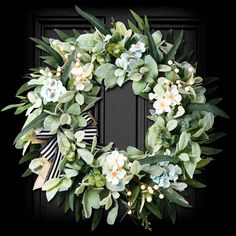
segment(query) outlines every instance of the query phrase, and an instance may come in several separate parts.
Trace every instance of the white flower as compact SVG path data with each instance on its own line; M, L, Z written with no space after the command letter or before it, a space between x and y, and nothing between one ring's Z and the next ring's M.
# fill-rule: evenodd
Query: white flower
M122 180L126 174L126 171L123 169L119 170L121 171L115 170L114 170L107 172L106 178L108 182L110 182L114 185L115 185L119 184L120 180Z
M41 89L40 95L42 96L44 100L44 104L47 104L49 102L57 102L59 98L62 94L66 92L66 88L62 85L62 82L51 78L49 78L43 82L43 87Z
M119 153L119 152L115 150L116 151L114 151L110 154L107 156L107 162L108 166L112 167L112 170L115 166L115 169L119 169L123 167L125 162L127 159L127 157L123 156L125 155Z
M81 91L83 91L85 88L86 83L88 83L90 82L82 77L80 78L81 77L77 77L76 79L75 77L75 81L74 84L76 88L76 90Z
M166 99L162 98L159 98L154 102L153 107L155 108L156 112L156 114L161 114L165 112L167 112L167 113L171 111L170 105L168 101Z
M77 61L74 65L71 70L71 74L73 78L74 76L75 81L74 84L76 88L76 90L81 91L85 89L86 85L90 83L89 79L93 78L92 77L92 73L93 67L89 68L91 69L86 72L86 70L85 72L79 61ZM86 65L85 66L86 68Z
M102 168L103 170L103 174L107 175L106 176L107 182L111 182L114 186L115 185L119 184L120 180L121 180L125 177L126 173L127 172L123 169L125 162L126 160L127 162L127 157L115 150L115 151L112 152L107 156Z
M179 93L178 89L176 85L172 85L170 91L167 91L165 95L166 100L167 100L170 105L174 106L178 104L180 104L181 99L182 101L182 97Z
M145 44L144 43L139 41L140 42L135 43L137 44L132 44L129 50L130 52L135 53L137 52L144 53L146 49L145 48Z

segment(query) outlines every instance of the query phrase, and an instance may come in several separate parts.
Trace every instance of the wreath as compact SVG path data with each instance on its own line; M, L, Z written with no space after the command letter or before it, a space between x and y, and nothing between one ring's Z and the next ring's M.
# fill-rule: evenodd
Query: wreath
M194 179L194 175L201 174L206 165L212 161L211 156L221 151L207 145L225 134L214 131L213 126L215 116L228 117L226 113L215 105L221 100L217 98L206 101L206 87L217 79L210 77L204 79L196 75L196 66L189 63L191 53L176 62L175 58L183 44L183 31L181 31L174 41L171 29L165 38L160 31L151 32L147 17L142 18L132 11L136 25L128 20L129 29L121 22L113 21L111 29L93 16L76 6L75 10L95 27L92 31L81 34L75 30L72 38L60 30L55 30L61 40L43 37L40 39L32 38L39 48L49 54L42 57L47 67L32 68L30 74L25 76L28 81L21 86L15 96L22 101L18 104L9 105L2 110L16 108L15 114L25 113L27 118L22 129L14 141L16 148L23 149L23 156L19 163L30 161L29 167L23 175L38 174L33 189L40 189L46 192L47 201L51 201L56 195L61 203L65 202L65 213L70 209L75 212L76 221L92 217L92 229L93 231L105 215L109 225L113 225L119 212L141 222L146 229L151 229L149 216L153 215L162 220L163 211L168 213L173 224L176 218L176 204L183 207L191 207L187 200L187 186L201 188L206 186ZM148 117L153 123L149 128L145 140L146 152L130 146L125 150L120 150L111 143L104 145L97 145L97 123L90 111L100 99L99 92L103 85L108 89L122 85L131 80L134 94L147 100L153 106Z

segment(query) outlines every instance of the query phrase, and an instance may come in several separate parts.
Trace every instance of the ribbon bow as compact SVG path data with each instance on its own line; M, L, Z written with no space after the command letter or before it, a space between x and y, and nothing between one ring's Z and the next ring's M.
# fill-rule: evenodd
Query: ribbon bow
M46 141L46 143L41 147L39 151L42 157L44 158L44 162L43 167L34 185L34 189L40 188L46 181L53 178L57 178L60 174L60 167L59 169L60 164L64 158L59 149L57 139L57 133L53 133L53 134L48 131L42 130L44 131L41 131L35 136L38 141L39 139L39 143L42 143L42 141ZM80 130L84 131L85 135L83 140L92 140L95 135L96 137L97 133L97 124L95 120L91 114L89 113L83 113L82 115L88 124L84 127L79 127L74 130L75 132Z

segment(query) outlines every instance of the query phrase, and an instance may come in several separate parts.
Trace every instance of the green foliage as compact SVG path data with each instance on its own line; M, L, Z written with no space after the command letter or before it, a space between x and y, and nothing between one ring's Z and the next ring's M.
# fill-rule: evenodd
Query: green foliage
M24 135L26 134L34 128L37 127L38 124L42 124L43 120L46 118L47 114L46 113L42 113L32 121L26 126L22 129L15 139L14 142L15 143Z
M78 6L75 6L75 9L79 15L80 15L87 20L96 28L102 33L105 34L105 35L110 33L110 31L108 27L102 22L95 17L79 8Z

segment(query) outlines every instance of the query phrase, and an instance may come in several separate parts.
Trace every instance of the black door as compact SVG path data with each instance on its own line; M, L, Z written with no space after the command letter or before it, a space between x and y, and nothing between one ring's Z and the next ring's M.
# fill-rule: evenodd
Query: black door
M186 3L172 4L161 4L148 2L140 4L111 3L91 4L80 3L75 1L78 5L99 18L109 25L111 17L124 22L131 18L129 9L133 9L141 15L147 15L152 29L158 29L165 33L171 28L177 33L182 28L185 32L185 47L184 52L195 50L193 62L198 61L198 74L203 75L218 75L223 78L219 83L221 96L228 87L223 81L227 79L219 61L223 54L223 48L219 49L218 45L223 43L223 37L219 31L219 22L222 26L223 19L218 18L219 6L213 11L208 7L201 7L191 6ZM38 3L24 5L20 12L15 9L16 14L12 16L16 23L9 26L8 31L15 37L12 41L15 48L13 55L17 54L18 61L14 61L17 71L11 71L14 75L11 79L10 92L4 91L4 103L10 103L16 89L22 82L20 76L27 72L27 68L41 65L40 53L28 39L29 36L38 37L42 36L51 37L56 37L53 30L55 28L62 30L70 34L73 28L81 31L90 29L90 24L74 12L74 2L48 0ZM117 147L123 148L132 145L144 150L144 137L149 125L146 118L148 107L147 102L133 95L130 84L128 84L122 88L116 88L109 91L102 91L103 100L96 107L94 113L99 125L99 141L103 144L114 141ZM29 221L38 222L45 222L74 223L73 214L64 214L63 208L57 208L55 202L47 203L44 193L37 191L32 194L33 178L19 179L20 173L23 169L17 166L15 175L17 194L17 217ZM190 199L193 209L178 209L178 218L177 223L204 223L218 219L217 213L218 201L214 198L219 195L215 186L224 181L216 174L224 162L225 154L221 154L215 164L208 169L207 174L203 176L203 181L209 185L207 190L190 191ZM11 145L14 136L22 124L23 118L13 118L9 113L3 117L3 122L14 124L9 127L7 131L10 138L4 141L8 150L7 152L11 158L11 163L16 166L21 154L13 149ZM225 131L229 130L230 125L221 120L217 123ZM158 224L170 224L169 219L162 222L154 221L154 228L158 228ZM217 143L221 148L228 149L226 138L224 143ZM132 227L132 222L127 219L117 228L129 223ZM230 94L225 93L225 107ZM137 231L141 229L133 225L133 229ZM12 200L16 201L15 195ZM226 22L228 18L223 18Z

